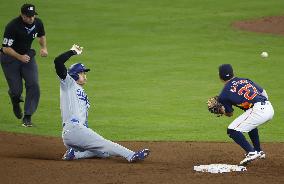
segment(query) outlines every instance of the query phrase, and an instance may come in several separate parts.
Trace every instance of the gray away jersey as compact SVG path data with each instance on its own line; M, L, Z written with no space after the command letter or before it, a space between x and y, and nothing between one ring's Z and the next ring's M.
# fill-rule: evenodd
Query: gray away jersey
M88 110L90 106L90 104L86 93L85 93L83 88L78 84L76 82L68 73L66 77L64 80L60 79L60 106L62 119L62 123L70 123L68 122L78 123L88 127L88 121L87 123L88 115Z

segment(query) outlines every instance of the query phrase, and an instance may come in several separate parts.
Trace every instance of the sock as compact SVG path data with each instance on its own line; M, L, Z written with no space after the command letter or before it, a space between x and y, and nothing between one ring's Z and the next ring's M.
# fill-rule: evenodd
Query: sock
M260 144L258 130L256 127L255 129L254 129L249 132L248 133L251 140L256 151L258 151L258 152L262 150L260 146Z
M227 129L227 133L229 136L230 137L239 145L246 151L246 153L255 151L254 149L249 143L246 139L244 135L240 132L232 129Z

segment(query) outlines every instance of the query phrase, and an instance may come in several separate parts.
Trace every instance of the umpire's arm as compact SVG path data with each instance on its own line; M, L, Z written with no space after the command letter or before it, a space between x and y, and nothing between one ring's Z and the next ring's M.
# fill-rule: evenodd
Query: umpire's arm
M40 46L41 47L40 51L40 55L43 57L47 57L48 53L46 43L46 37L44 36L42 36L38 38Z

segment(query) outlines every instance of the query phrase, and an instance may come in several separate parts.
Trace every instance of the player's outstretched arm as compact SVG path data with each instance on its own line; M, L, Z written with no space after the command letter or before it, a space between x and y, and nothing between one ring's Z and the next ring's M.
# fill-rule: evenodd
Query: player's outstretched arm
M54 62L57 75L62 79L65 79L67 75L67 70L64 64L70 57L74 55L78 55L82 53L82 49L84 48L74 44L69 51L67 51L61 54L55 58Z

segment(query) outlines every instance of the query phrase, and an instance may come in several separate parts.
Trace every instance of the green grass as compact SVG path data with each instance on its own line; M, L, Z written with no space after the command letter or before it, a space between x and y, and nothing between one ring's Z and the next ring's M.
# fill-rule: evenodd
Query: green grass
M88 75L88 83L85 87L92 104L89 115L89 126L105 137L114 140L179 140L202 141L230 141L226 134L226 127L242 112L237 109L234 118L216 118L207 111L206 102L208 97L218 94L222 87L217 74L218 65L224 63L232 63L237 76L250 78L258 83L266 89L275 109L275 117L271 122L260 127L261 140L268 142L284 141L283 81L283 47L284 36L239 31L231 27L233 21L259 18L265 16L282 15L284 2L279 0L253 0L249 1L217 0L155 0L128 0L120 1L112 0L84 1L80 2L64 1L32 1L36 6L40 18L44 21L47 34L49 57L43 58L37 57L40 75L41 99L38 110L33 118L35 127L27 129L20 126L21 122L13 116L7 92L7 85L2 70L0 70L0 130L43 135L61 136L61 121L59 105L59 84L54 70L53 59L62 52L70 48L73 42L84 46L84 55L73 57L68 63L68 67L71 63L82 61L93 70ZM2 2L0 8L1 16L0 20L1 34L6 23L18 14L22 2L12 0L8 2ZM271 56L266 60L261 59L259 55L262 51L267 51ZM34 47L38 49L38 45L35 39Z

